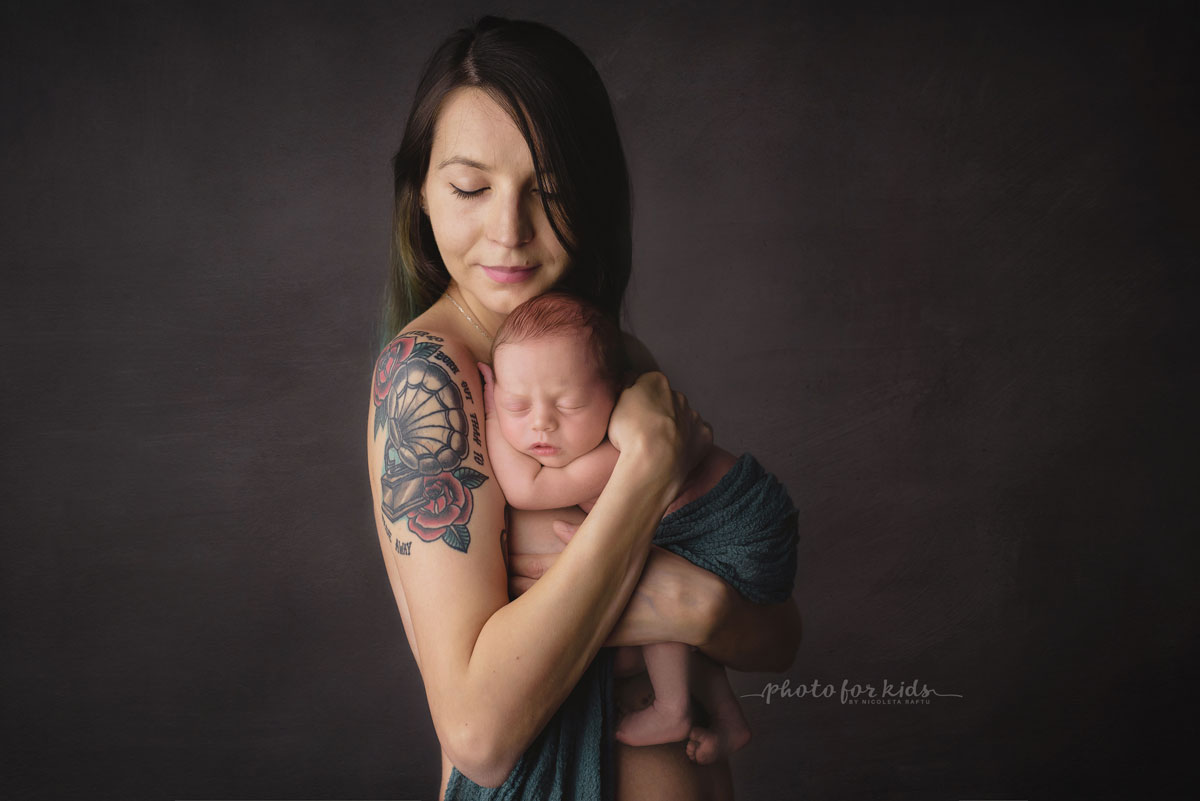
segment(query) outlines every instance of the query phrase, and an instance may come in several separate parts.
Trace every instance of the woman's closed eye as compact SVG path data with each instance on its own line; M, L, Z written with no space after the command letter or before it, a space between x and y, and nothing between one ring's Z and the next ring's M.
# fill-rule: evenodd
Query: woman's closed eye
M475 189L466 189L450 183L450 187L453 194L457 197L463 199L477 198L491 187L485 186ZM551 192L540 192L536 187L531 190L532 194L544 196L547 201L552 202L556 199L556 195Z
M461 188L451 182L450 186L454 195L460 198L467 199L476 197L482 194L488 187L486 186L471 190Z

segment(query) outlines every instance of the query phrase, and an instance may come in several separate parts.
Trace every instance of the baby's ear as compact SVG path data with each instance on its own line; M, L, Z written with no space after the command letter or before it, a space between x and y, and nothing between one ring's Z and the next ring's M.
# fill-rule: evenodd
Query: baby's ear
M477 366L485 384L490 384L494 382L494 375L490 366L483 362L477 362Z

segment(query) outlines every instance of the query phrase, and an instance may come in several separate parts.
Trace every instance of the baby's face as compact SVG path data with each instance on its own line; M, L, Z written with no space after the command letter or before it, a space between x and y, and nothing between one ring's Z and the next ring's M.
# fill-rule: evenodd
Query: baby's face
M596 365L581 333L532 339L500 346L494 355L496 415L505 439L515 448L549 467L561 467L593 449L604 440L615 401L612 385L605 381Z

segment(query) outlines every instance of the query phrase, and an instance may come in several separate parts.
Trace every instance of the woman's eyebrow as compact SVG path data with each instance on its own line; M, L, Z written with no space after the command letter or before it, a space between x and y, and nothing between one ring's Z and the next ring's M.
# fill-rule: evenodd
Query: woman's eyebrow
M438 170L451 165L457 164L483 171L488 171L489 167L478 161L462 156L455 155L448 158L442 161L438 164Z

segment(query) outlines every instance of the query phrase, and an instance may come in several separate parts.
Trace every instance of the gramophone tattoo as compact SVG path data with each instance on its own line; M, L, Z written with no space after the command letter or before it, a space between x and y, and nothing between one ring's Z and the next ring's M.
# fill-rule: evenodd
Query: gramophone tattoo
M467 525L473 513L473 491L487 481L487 476L461 463L469 454L470 441L479 442L478 421L472 413L470 423L464 411L463 392L470 392L464 381L461 391L453 378L460 370L436 343L442 340L422 332L412 332L394 340L378 358L374 380L375 430L387 429L382 476L381 512L390 525L405 519L408 530L425 542L441 540L454 549L466 553L471 541ZM384 525L390 540L393 534L389 525ZM405 552L398 541L394 541L398 552ZM417 341L418 336L437 341Z

